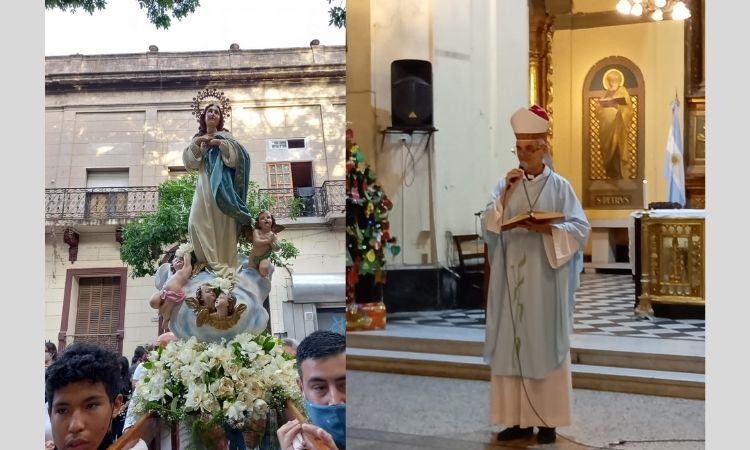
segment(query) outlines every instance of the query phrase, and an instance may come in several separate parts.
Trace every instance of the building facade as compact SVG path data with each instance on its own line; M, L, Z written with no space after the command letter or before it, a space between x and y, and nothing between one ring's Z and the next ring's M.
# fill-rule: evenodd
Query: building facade
M95 340L130 355L136 346L153 342L159 331L159 317L147 302L155 288L153 277L133 278L120 258L121 226L156 208L159 183L186 174L181 154L199 128L190 106L197 92L207 87L221 91L231 100L231 116L224 125L251 153L251 181L279 200L273 214L287 228L279 237L293 242L301 252L289 269L276 268L270 299L271 331L301 338L299 330L316 328L316 314L306 316L311 326L287 333L282 304L293 300L293 279L298 274L340 274L343 286L344 208L345 55L343 47L312 46L308 48L241 50L234 45L228 51L161 53L153 45L148 53L109 55L78 55L46 57L45 133L46 277L45 296L46 338L61 347L76 340ZM288 219L287 201L300 196L303 214L296 222ZM329 299L328 307L344 303L343 287L339 299Z

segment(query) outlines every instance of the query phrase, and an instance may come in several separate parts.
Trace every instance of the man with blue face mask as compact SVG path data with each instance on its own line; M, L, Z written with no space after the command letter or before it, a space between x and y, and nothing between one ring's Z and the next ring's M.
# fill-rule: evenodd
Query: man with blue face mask
M299 376L297 382L303 395L305 405L311 424L302 424L295 420L288 422L277 430L277 434L282 450L297 450L314 448L306 442L305 435L318 437L331 450L345 450L346 384L346 341L344 335L328 331L316 331L301 341L297 349L297 364Z

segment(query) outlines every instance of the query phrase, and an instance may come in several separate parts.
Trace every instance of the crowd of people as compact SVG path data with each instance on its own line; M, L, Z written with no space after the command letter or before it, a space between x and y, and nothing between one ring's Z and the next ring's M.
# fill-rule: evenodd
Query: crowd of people
M47 419L45 427L45 450L106 450L136 424L136 416L128 407L150 351L158 347L164 348L177 338L170 331L159 336L153 346L137 346L130 360L100 346L86 343L75 343L67 347L58 355L56 347L52 342L45 342L45 410ZM346 361L345 352L345 336L329 331L315 331L300 342L290 338L283 340L283 351L296 356L298 375L297 384L303 397L309 423L302 423L296 419L289 420L278 427L272 439L264 439L260 448L288 450L316 449L310 441L317 439L328 450L345 450ZM147 442L158 440L162 450L172 449L172 428L165 421L154 427L146 428L130 438L123 449L144 450L150 448ZM189 440L188 430L181 423L179 427L178 449L187 448ZM227 450L227 441L219 443L217 450Z

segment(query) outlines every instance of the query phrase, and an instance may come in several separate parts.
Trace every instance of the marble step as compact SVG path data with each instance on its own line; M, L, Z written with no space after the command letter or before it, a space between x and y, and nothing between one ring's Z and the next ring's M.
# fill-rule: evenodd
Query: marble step
M705 341L700 341L597 335L593 334L576 333L571 336L571 362L578 364L595 365L652 370L673 371L705 374ZM484 336L484 329L400 324L389 324L385 330L375 330L363 332L347 332L347 348L397 351L478 357L482 355Z
M705 399L705 374L671 371L640 369L573 363L572 368L573 388L697 399ZM353 370L476 380L488 381L490 377L489 367L477 356L456 355L415 352L354 348L347 346L347 370Z

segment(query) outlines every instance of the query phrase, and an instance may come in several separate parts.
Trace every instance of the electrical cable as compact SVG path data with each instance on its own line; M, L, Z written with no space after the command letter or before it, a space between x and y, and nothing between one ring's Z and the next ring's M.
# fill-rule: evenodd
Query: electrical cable
M409 182L404 181L404 187L410 187L413 185L416 175L416 163L414 155L412 151L413 135L407 147L407 151L411 162L411 181ZM425 150L429 150L429 144L432 136L432 132L427 135L427 141L424 148ZM423 135L416 147L417 149L421 146L423 141L425 140ZM404 177L406 179L406 172L409 170L408 167L409 162L407 160Z
M415 164L415 159L412 151L413 139L413 135L409 141L409 145L406 147L408 155L411 161L411 181L408 182L404 180L405 187L411 187L415 180L416 175ZM409 171L409 162L408 158L406 162L405 173L405 179L406 177L406 172Z
M516 342L517 336L515 319L513 313L510 288L506 260L507 256L502 231L499 236L501 248L503 255L503 270L508 297L508 306L510 310L510 317L512 326L514 343ZM518 364L520 381L527 401L533 412L546 428L551 428L541 416L534 406L526 387L525 380L523 373L520 357L520 347L514 345L514 353ZM601 447L585 444L563 435L555 431L558 436L574 444L580 445L587 449L610 450L606 447Z

